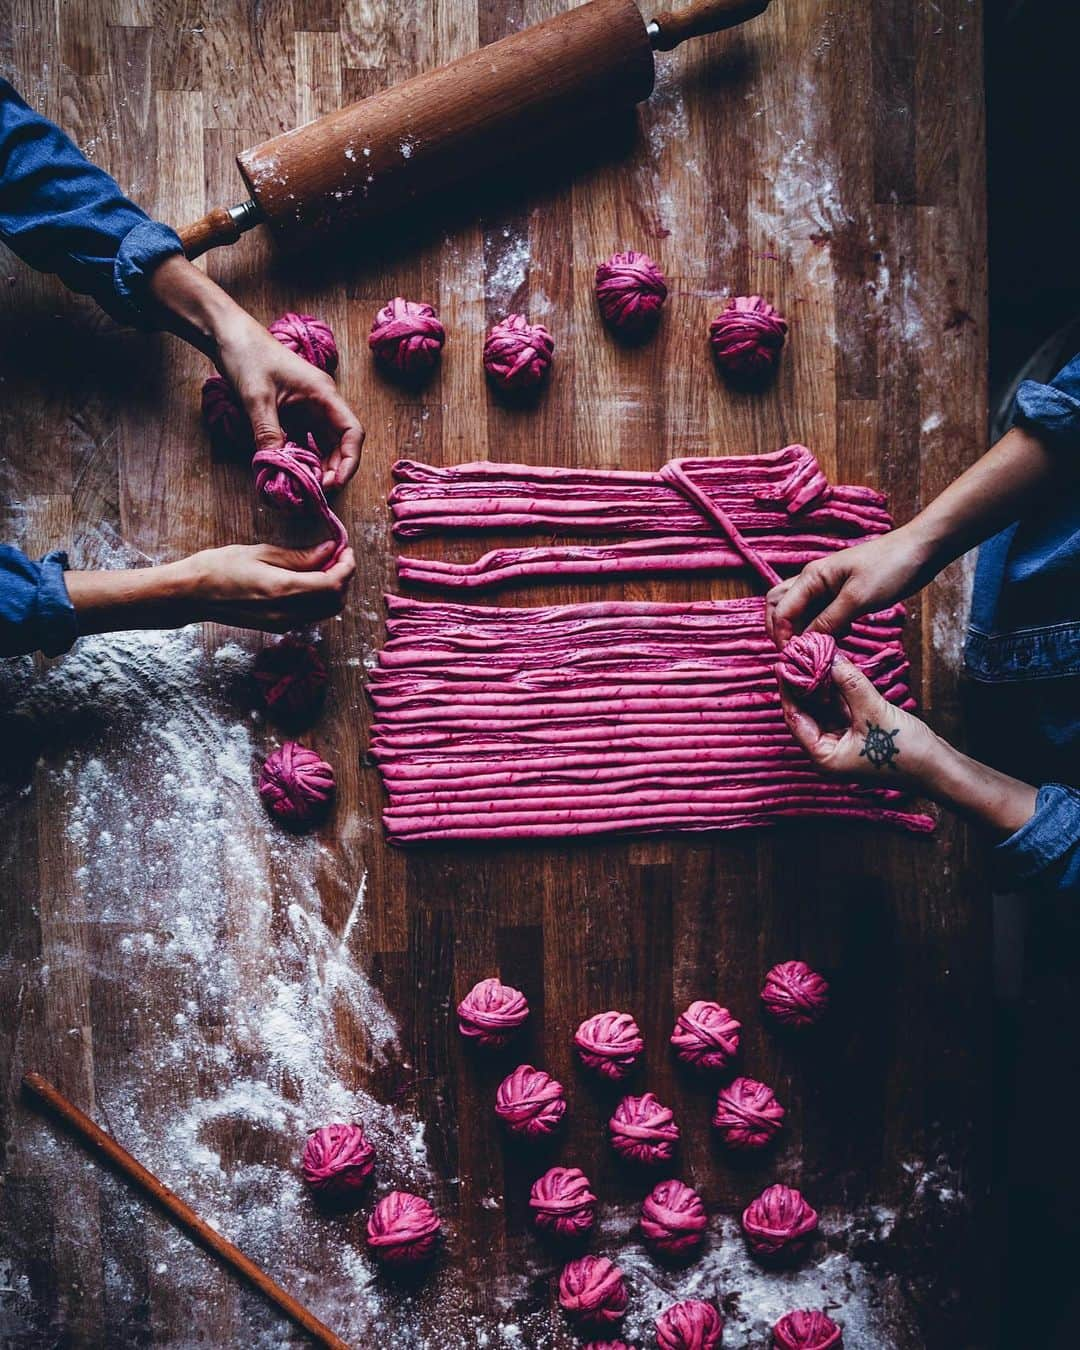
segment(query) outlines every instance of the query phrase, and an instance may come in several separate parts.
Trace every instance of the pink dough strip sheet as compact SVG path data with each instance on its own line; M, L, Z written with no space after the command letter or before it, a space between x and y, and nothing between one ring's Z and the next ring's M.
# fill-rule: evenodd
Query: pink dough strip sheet
M615 602L533 608L490 608L389 596L388 638L368 686L377 713L370 747L389 794L384 820L391 842L403 845L452 840L532 839L763 827L801 818L864 820L924 833L934 828L931 817L909 811L897 790L822 778L784 726L775 674L777 653L765 633L762 598L673 604ZM914 707L901 640L903 609L895 607L861 619L841 645L892 703Z

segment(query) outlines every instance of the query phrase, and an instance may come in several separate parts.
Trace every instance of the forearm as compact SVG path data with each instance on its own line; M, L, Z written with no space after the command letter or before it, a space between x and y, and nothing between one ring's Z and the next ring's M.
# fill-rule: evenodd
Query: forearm
M187 559L177 562L144 568L98 571L69 571L65 578L69 597L75 609L80 634L85 635L126 630L176 627L195 620L191 571Z
M256 322L225 291L181 254L165 259L150 276L149 291L157 306L162 324L216 361L225 335Z
M1055 459L1052 449L1030 432L1017 426L1005 434L981 459L958 478L903 528L920 558L933 574L958 557L1018 518L1048 484L1054 471Z
M1004 838L1014 833L1031 818L1035 810L1037 790L1028 784L997 771L965 755L939 738L935 738L934 750L927 755L920 777L920 786L931 798L980 823Z

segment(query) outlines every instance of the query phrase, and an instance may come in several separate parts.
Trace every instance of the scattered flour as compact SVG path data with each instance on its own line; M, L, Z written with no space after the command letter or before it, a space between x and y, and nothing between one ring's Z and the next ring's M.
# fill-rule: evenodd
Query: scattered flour
M531 260L528 236L509 225L487 235L485 242L487 277L486 292L492 311L503 317L512 312L521 312L530 309L525 292Z
M359 1242L357 1220L345 1232L318 1216L297 1174L297 1154L307 1131L331 1119L362 1120L379 1150L379 1188L399 1185L433 1195L421 1121L358 1087L359 1079L391 1069L399 1058L396 1023L356 957L363 937L366 877L359 857L275 830L263 814L253 784L259 754L246 686L249 652L229 641L209 656L197 630L90 637L38 675L27 658L0 667L3 734L33 770L32 789L20 784L0 805L0 817L25 807L28 791L64 826L59 846L72 866L54 868L56 887L40 896L42 950L27 978L45 993L55 970L83 964L96 995L124 1010L121 1056L93 1045L93 1003L72 1016L94 1053L95 1110L121 1141L221 1231L290 1285L305 1271L305 1299L355 1344L371 1344L371 1328L386 1316L386 1299ZM62 1177L78 1156L40 1123L24 1139L20 1171ZM156 1244L169 1252L159 1274L169 1288L197 1288L206 1278L206 1259L171 1231ZM146 1260L140 1237L130 1252L110 1253L121 1285L126 1263ZM328 924L322 897L337 897L346 920L338 933ZM142 1203L121 1189L134 1235L143 1232ZM280 1326L271 1319L247 1344L280 1344ZM13 1263L8 1286L17 1287L24 1274Z

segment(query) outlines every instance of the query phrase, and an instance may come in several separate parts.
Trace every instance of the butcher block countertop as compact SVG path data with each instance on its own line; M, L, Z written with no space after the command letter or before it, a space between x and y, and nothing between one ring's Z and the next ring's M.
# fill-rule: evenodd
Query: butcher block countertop
M986 308L981 12L966 0L777 0L760 20L658 58L657 90L638 113L424 205L392 233L285 260L259 230L205 260L209 271L263 323L292 308L328 319L341 345L340 386L368 429L362 467L337 504L357 549L358 573L344 616L320 630L331 675L327 711L306 739L337 766L339 797L331 821L312 838L284 837L262 814L252 782L277 734L253 708L247 670L260 635L214 627L86 640L64 659L10 661L2 674L0 1061L3 1065L0 1338L12 1346L271 1346L305 1343L296 1331L26 1105L17 1084L28 1069L43 1073L353 1346L565 1348L575 1343L553 1303L558 1259L528 1225L528 1184L552 1161L584 1168L601 1203L591 1250L619 1261L631 1292L627 1340L648 1347L657 1311L680 1297L715 1299L728 1321L723 1345L760 1347L789 1307L825 1307L844 1327L847 1350L984 1345L993 1292L986 1278L988 888L979 841L947 814L930 839L824 822L729 835L395 851L383 841L379 775L364 757L371 714L363 686L384 632L384 592L397 590L386 500L395 458L655 469L672 456L766 452L796 440L812 447L830 480L879 487L902 523L986 448ZM243 195L233 156L273 134L556 13L558 0L283 0L265 5L13 0L0 20L0 69L153 214L178 225ZM118 330L89 303L4 255L0 325L2 537L35 552L67 546L76 566L129 565L269 535L245 465L212 456L197 413L207 360L172 338ZM577 1022L609 1007L634 1013L647 1045L630 1091L654 1090L683 1127L677 1174L700 1189L711 1215L705 1255L683 1270L656 1266L635 1228L645 1181L611 1153L604 1127L618 1094L585 1077L571 1046ZM361 1241L370 1195L355 1215L320 1215L297 1177L307 1132L335 1118L363 1120L379 1150L374 1196L395 1187L425 1194L444 1218L445 1242L426 1281L400 1286L373 1272ZM744 1023L740 1070L771 1084L789 1112L777 1149L736 1165L710 1139L712 1088L678 1071L667 1044L676 1013L696 998L720 1000ZM907 641L919 703L936 730L960 738L959 664L970 568L960 563L911 602ZM759 394L733 393L715 374L706 326L729 294L763 293L791 322L776 383ZM598 261L627 246L651 253L672 290L656 340L633 351L615 345L599 323L591 286ZM440 371L420 392L401 391L375 373L366 342L374 311L395 294L435 304L449 332ZM551 384L533 411L501 407L486 388L479 355L486 325L514 310L550 327L557 348ZM751 1262L736 1229L742 1207L776 1179L799 1186L822 1215L822 1236L802 1266L775 1274ZM571 1108L560 1142L542 1155L507 1143L491 1110L497 1081L521 1059L545 1067L564 1083ZM518 1050L485 1059L462 1044L453 1010L474 981L494 973L526 992L533 1014ZM756 995L768 967L801 956L832 981L830 1018L806 1039L778 1037L763 1023ZM752 593L752 580L727 577L526 586L497 592L498 603L699 599ZM504 537L411 543L409 552L468 560Z

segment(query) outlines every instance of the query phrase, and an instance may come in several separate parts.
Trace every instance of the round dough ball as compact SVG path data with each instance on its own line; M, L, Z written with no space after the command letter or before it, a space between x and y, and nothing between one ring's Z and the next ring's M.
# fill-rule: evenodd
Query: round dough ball
M314 1190L328 1196L342 1197L361 1188L367 1180L374 1166L375 1150L359 1125L334 1123L321 1127L307 1139L303 1152L301 1170L305 1181Z
M811 700L828 690L831 683L831 672L836 653L836 642L830 635L814 632L806 632L791 639L782 650L776 668L783 682L803 700Z
M625 1316L628 1298L622 1271L607 1258L588 1255L570 1262L564 1267L560 1277L558 1298L560 1305L574 1324L584 1327L603 1328L617 1325Z
M204 382L201 394L201 415L215 449L227 454L250 454L254 449L254 434L248 417L228 381L220 376L211 376Z
M268 756L261 770L258 788L259 794L269 812L282 824L298 829L307 828L326 813L335 790L334 770L315 752L293 741L287 741Z
M431 305L396 297L377 313L368 339L370 348L379 364L387 371L403 378L416 379L429 373L438 362L446 337L445 329Z
M699 1246L703 1239L708 1221L704 1205L697 1191L679 1180L669 1179L658 1183L643 1201L640 1226L645 1239L653 1249L669 1256L681 1256Z
M762 1148L771 1143L782 1127L785 1111L768 1085L747 1077L738 1077L720 1091L712 1123L730 1149L751 1150Z
M680 1059L701 1070L720 1070L726 1068L738 1053L741 1025L727 1009L715 1002L698 1000L692 1003L678 1018L671 1038L671 1043Z
M588 1179L579 1169L555 1166L551 1168L533 1183L529 1202L535 1226L560 1238L576 1238L588 1233L594 1224L596 1197L591 1191Z
M611 1080L621 1080L629 1074L644 1048L644 1043L638 1026L630 1014L613 1011L608 1011L594 1016L582 1022L575 1033L575 1042L583 1065Z
M761 999L764 1009L775 1021L792 1028L805 1028L819 1022L827 1010L829 1001L829 984L821 975L814 971L803 961L793 960L776 964L767 974L761 993Z
M615 334L628 340L640 340L655 328L668 293L666 281L658 265L644 252L631 251L615 253L596 269L595 292L602 317Z
M804 1250L818 1226L818 1215L797 1189L779 1183L764 1190L742 1213L742 1226L751 1250L757 1256L762 1258L795 1257Z
M268 714L276 720L286 722L309 720L320 708L324 699L328 677L327 668L314 644L294 634L287 634L277 642L261 648L254 661L253 676Z
M538 1138L551 1134L559 1125L566 1111L566 1103L562 1085L545 1072L530 1065L521 1065L503 1080L497 1091L495 1111L508 1129L527 1138Z
M739 297L729 300L726 308L713 319L709 331L710 342L715 360L723 372L737 380L748 382L762 379L775 369L786 337L788 325L772 306L759 296Z
M715 1350L720 1345L724 1322L714 1305L700 1300L686 1300L670 1307L662 1313L656 1324L656 1337L659 1350Z
M459 1031L461 1035L486 1048L504 1048L529 1015L528 1003L519 990L501 983L497 978L488 978L477 983L457 1007Z
M553 358L554 343L550 333L543 325L529 323L523 315L511 314L505 319L493 325L486 339L483 352L483 364L489 378L499 389L511 393L521 393L533 390L543 382L547 375Z
M609 1123L610 1140L615 1150L624 1159L651 1166L655 1166L671 1161L679 1136L679 1130L670 1109L662 1105L651 1092L638 1096L627 1096L617 1105Z
M331 375L335 374L339 359L339 352L333 332L326 322L310 315L288 312L270 324L269 331L279 343L301 356L304 360Z
M842 1332L840 1327L821 1310L796 1310L788 1313L775 1324L773 1331L773 1350L842 1350Z
M392 1191L378 1202L367 1224L368 1245L380 1262L390 1266L414 1265L427 1259L432 1255L440 1228L440 1220L426 1199L410 1193Z

